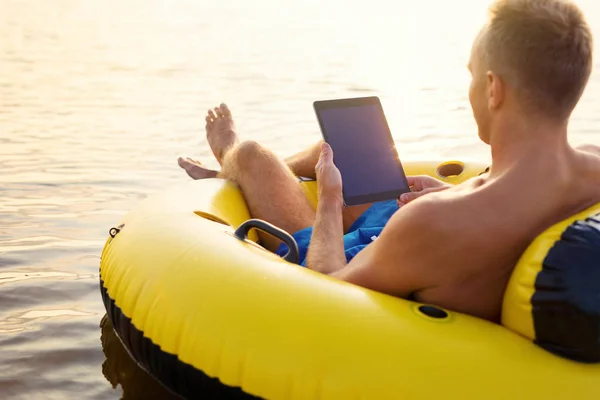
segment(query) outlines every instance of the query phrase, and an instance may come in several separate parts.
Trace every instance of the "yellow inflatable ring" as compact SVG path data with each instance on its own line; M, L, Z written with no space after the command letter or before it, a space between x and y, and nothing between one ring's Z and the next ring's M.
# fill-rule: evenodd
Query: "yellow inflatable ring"
M535 344L526 317L513 316L515 330L465 315L377 293L320 274L285 261L250 240L241 241L233 235L234 229L250 218L243 197L235 185L219 179L188 182L145 199L112 229L103 251L100 268L101 292L111 323L128 352L146 370L167 387L187 398L256 397L274 399L432 399L437 398L484 399L559 399L600 398L600 364L576 362L556 355ZM428 174L456 183L483 172L485 165L452 161L448 163L424 162L407 163L405 167L408 175ZM530 289L509 295L520 304L507 307L520 307L534 294ZM303 185L313 204L317 202L312 182Z

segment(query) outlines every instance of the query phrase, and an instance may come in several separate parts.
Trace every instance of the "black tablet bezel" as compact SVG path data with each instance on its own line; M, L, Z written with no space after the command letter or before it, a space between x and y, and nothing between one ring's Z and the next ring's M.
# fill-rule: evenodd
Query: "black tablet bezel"
M348 197L342 185L343 197L344 205L351 206L382 201L391 200L397 198L402 194L410 191L407 180L406 175L401 162L386 118L380 100L377 96L368 96L370 97L347 98L341 99L323 100L315 101L313 105L324 141L329 143L328 136L321 118L320 111L325 109L338 108L345 108L369 105L377 105L381 113L388 135L389 140L395 151L397 163L404 181L404 186L406 189L400 188L395 190ZM335 148L333 151L335 160Z

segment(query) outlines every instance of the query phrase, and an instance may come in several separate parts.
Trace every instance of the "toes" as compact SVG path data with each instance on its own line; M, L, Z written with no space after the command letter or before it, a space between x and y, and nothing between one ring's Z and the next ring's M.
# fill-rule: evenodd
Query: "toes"
M219 107L215 107L214 109L215 113L218 117L223 118L223 113L222 113L220 108Z
M227 117L231 117L231 112L227 106L226 104L222 103L220 106L220 111L223 116Z
M187 169L194 166L201 167L203 167L202 163L189 157L179 157L178 159L178 163L181 168Z
M187 162L191 165L200 166L198 167L203 167L202 163L201 162L191 158L187 157L186 158Z
M206 125L208 126L212 124L214 120L214 119L209 116L208 115L205 119L206 121Z
M212 118L211 119L211 122L215 122L213 121L217 118L213 110L211 109L209 109L208 112L208 117Z
M205 168L200 162L195 160L188 157L178 157L178 163L181 168L185 170L188 175L195 180L210 178L214 178L218 176L218 171L210 169Z

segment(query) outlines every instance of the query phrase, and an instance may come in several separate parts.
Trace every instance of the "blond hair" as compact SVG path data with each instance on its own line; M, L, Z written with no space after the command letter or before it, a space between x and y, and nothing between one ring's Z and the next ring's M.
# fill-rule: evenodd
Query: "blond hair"
M567 119L575 107L582 94L590 76L592 65L593 40L591 32L581 10L571 2L560 0L496 0L490 8L490 19L484 34L483 47L483 56L488 69L496 73L517 91L519 99L523 101L526 111L535 112L548 117Z

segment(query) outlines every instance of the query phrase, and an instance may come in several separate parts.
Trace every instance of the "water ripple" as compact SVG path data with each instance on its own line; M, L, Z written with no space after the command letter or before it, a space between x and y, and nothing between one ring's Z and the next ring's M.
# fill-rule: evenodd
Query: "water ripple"
M207 108L226 101L232 108L241 136L260 140L285 157L321 137L311 104L316 99L380 95L402 159L457 158L488 159L489 149L479 142L468 99L469 74L465 67L473 38L485 15L486 2L474 0L436 1L434 14L431 2L414 2L400 15L395 2L377 0L369 6L378 10L376 18L365 18L365 9L360 3L311 0L281 3L271 0L244 2L178 2L177 8L160 1L0 0L0 186L0 391L3 399L44 398L121 398L169 398L167 393L131 361L106 321L98 289L98 263L108 230L134 205L149 194L188 179L175 162L180 155L202 159L208 166L218 167L205 141L203 118ZM571 141L600 143L600 116L596 113L600 90L600 76L596 70L571 122ZM597 1L581 1L598 36L600 22Z

